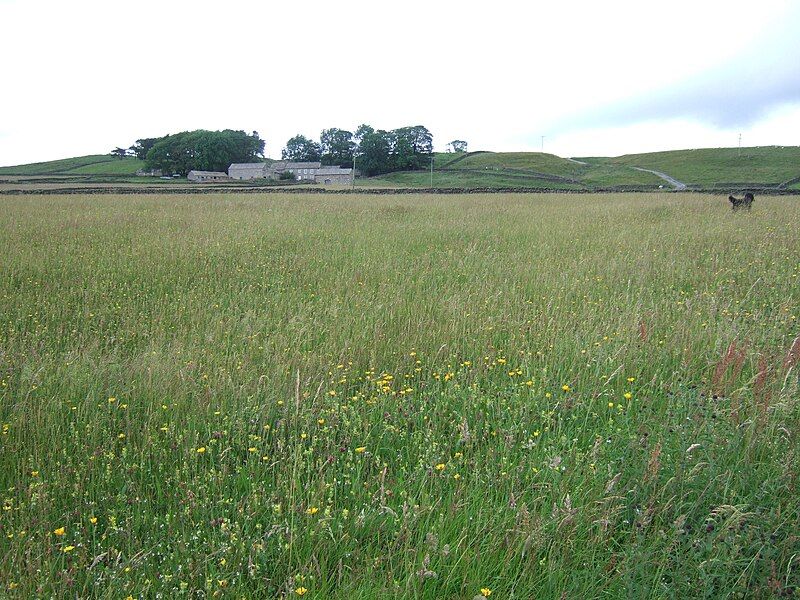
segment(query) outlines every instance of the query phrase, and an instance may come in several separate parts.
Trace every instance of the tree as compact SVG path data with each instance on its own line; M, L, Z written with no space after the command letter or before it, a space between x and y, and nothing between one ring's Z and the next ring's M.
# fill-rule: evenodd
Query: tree
M255 131L251 134L238 130L211 131L203 130L190 131L158 138L146 154L145 165L146 169L159 169L165 173L176 173L185 175L191 170L226 171L231 163L252 162L263 156L264 142ZM137 144L143 141L137 139Z
M461 140L454 140L447 144L448 150L457 153L463 153L467 152L468 142Z
M285 147L282 151L282 159L297 162L316 162L320 161L321 155L320 145L302 135L299 134L288 140Z
M357 157L357 167L365 176L371 176L383 173L390 172L392 168L390 155L392 147L392 140L391 136L388 132L381 130L376 131L369 127L369 131L363 131L360 140Z
M320 138L321 162L325 165L337 165L341 167L345 167L352 164L354 154L356 146L351 132L335 128L322 130Z
M125 158L128 154L128 150L126 149L120 148L118 147L116 148L110 152L110 154L115 156L120 159Z
M145 160L148 153L155 143L164 138L144 138L142 139L138 139L129 149L138 159Z
M353 137L356 145L360 144L365 135L370 134L375 132L374 128L366 124L362 124L357 128Z
M433 149L431 133L424 126L419 125L400 128L392 131L393 141L393 156L394 170L413 170L426 168L429 164Z

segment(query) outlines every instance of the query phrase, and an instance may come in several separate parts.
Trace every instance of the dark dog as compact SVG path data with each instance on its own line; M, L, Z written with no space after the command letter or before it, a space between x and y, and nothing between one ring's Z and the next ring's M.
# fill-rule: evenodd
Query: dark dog
M729 201L731 202L733 211L736 211L740 209L751 210L752 203L754 202L754 195L749 192L745 193L743 198L740 199L733 196L729 196Z

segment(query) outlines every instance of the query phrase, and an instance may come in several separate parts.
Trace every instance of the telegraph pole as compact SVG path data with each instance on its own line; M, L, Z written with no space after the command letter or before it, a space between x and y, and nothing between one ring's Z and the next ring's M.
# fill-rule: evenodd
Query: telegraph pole
M354 151L353 162L353 167L352 171L351 186L353 190L355 185L356 164L356 156Z
M543 153L544 140L546 136L542 135L541 138L541 150Z
M741 139L742 135L740 132L738 135L738 146L737 155L740 156L741 152Z
M432 152L431 158L431 162L430 181L430 187L432 190L433 186L433 180L434 160L434 156Z

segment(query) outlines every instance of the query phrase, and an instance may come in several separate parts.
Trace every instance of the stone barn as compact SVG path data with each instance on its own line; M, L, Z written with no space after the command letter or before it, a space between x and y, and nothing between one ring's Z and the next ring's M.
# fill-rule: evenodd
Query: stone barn
M228 174L231 179L242 180L259 179L268 178L269 165L266 163L235 163L230 165L228 170Z
M314 179L315 183L330 185L353 185L353 176L351 168L329 167L322 167L315 172Z
M193 170L188 172L187 179L190 181L200 183L227 181L229 178L227 174L223 172L214 172Z

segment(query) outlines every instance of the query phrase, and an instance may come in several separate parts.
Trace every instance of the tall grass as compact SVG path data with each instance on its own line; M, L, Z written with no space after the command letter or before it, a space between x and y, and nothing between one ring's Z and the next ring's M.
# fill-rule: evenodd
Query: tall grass
M0 442L0 582L9 597L186 597L443 598L767 597L798 589L798 390L796 337L800 331L800 206L795 198L758 199L752 215L732 214L721 197L654 195L612 196L323 197L316 195L3 198L0 213Z

